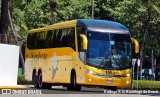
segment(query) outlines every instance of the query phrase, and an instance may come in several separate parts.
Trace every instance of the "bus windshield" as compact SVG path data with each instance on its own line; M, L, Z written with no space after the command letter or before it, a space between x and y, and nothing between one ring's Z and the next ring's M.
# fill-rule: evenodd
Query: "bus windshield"
M131 42L129 34L122 34L108 33L96 32L92 31L88 31L87 35L88 39L88 44L87 57L87 61L88 65L94 66L98 68L107 69L123 69L130 68L131 66Z
M127 68L131 68L131 57L132 59L131 55L132 57L131 52L132 52L131 47L131 40L129 34L113 34L109 35L111 36L111 43L110 41L111 45L111 66L117 68L123 68L121 69Z

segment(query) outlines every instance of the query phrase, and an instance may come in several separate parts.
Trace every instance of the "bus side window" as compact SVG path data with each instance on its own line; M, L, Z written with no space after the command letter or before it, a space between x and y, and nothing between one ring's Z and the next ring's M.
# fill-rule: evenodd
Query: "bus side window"
M65 29L62 29L61 41L62 47L70 47L74 50L76 50L75 45L75 35L74 37L75 33L74 35L75 32L73 28L69 28Z
M64 48L67 44L67 42L65 42L69 39L67 37L68 29L62 29L62 33L60 41L61 41L62 46L64 46Z
M72 49L76 51L75 40L75 28L71 27L73 28L69 28L68 30L67 37L67 44L69 45L66 45L72 48Z
M51 30L47 31L47 32L45 40L45 48L51 48L53 43L52 38L53 40L53 30Z
M53 30L52 40L51 47L52 48L56 47L56 34L57 34L55 30Z
M32 34L28 34L27 39L27 48L31 49L31 40ZM32 42L32 44L33 44L33 43Z
M37 33L32 33L28 35L27 40L27 47L30 49L37 49L36 44L37 46Z
M36 41L37 45L36 43L37 47L36 45L37 49L44 49L45 47L45 43L46 35L46 31L42 31L44 32L37 33L37 43Z
M74 28L67 28L65 29L58 29L53 32L53 36L52 41L54 42L51 44L55 46L53 47L70 47L74 50L76 50L75 45L75 32Z
M61 42L60 42L62 31L62 29L58 29L54 31L56 32L55 36L56 34L55 47L61 47Z
M81 27L76 26L78 27L76 27L77 33L78 45L78 52L81 52L82 50L82 40L80 36L80 35L82 31Z

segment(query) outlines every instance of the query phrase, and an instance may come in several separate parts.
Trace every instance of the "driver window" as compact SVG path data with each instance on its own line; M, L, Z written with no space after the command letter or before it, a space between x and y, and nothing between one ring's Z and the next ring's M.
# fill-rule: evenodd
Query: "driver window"
M86 53L83 49L83 41L81 37L80 36L81 32L82 34L82 28L78 26L76 27L77 31L77 35L78 43L78 47L79 59L84 63L86 63Z

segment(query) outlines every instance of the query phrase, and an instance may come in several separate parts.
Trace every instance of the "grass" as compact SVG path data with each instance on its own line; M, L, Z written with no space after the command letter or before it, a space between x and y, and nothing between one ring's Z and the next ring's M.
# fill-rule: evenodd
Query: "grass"
M33 84L30 82L25 81L25 79L23 75L18 75L18 77L17 84L20 85L24 85Z
M138 80L138 89L142 90L146 90L144 89L149 90L160 90L160 81L154 81L142 80ZM133 81L134 85L134 89L136 89L137 85L137 81L135 80Z

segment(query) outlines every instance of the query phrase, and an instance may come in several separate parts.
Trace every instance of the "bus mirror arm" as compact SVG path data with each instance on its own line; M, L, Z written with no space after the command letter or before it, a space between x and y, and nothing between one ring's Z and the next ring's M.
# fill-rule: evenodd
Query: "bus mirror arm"
M139 43L136 39L132 38L131 39L132 41L135 45L135 53L139 53Z
M80 34L81 39L82 37L83 45L83 50L87 50L88 42L87 38L84 34Z

